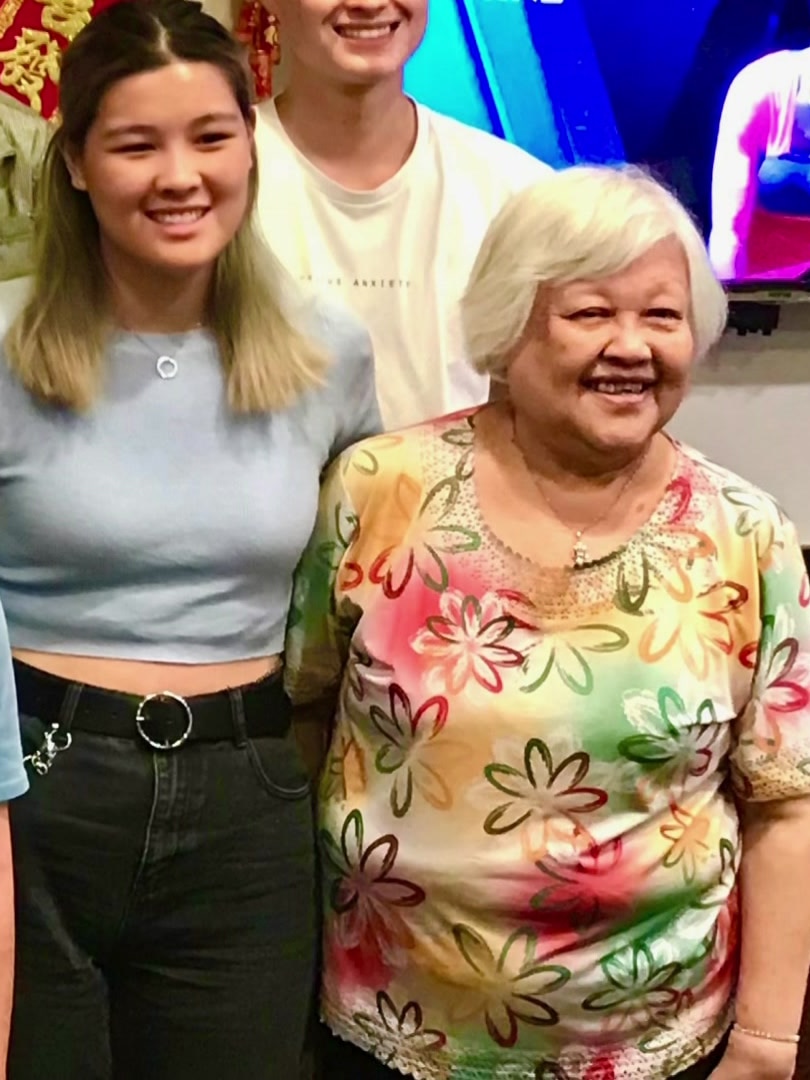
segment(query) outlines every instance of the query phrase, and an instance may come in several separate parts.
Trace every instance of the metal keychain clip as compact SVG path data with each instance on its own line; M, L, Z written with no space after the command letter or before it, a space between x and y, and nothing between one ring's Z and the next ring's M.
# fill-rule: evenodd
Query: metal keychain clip
M68 749L73 741L70 731L60 735L60 727L58 723L54 723L44 734L42 744L32 753L24 757L24 763L29 763L38 775L43 776L49 772L57 755Z

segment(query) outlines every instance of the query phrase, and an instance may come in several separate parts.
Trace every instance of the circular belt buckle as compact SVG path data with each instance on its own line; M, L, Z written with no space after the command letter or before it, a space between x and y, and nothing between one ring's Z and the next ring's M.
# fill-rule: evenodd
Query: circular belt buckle
M147 695L140 700L135 717L135 722L138 733L143 740L153 749L161 751L167 751L179 748L189 739L193 726L193 715L189 704L183 697L168 691L164 691ZM148 720L143 709L152 701L171 701L180 706L185 715L185 729L174 741L158 741L149 736L144 727L144 722Z

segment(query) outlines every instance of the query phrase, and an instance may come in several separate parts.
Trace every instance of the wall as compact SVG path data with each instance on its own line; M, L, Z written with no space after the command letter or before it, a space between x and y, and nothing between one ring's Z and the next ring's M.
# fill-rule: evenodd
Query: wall
M810 546L810 339L810 303L783 306L780 327L772 337L726 335L716 357L706 360L696 375L694 388L670 427L674 434L761 486L778 498L798 527L803 545Z
M203 6L205 10L227 26L232 28L234 21L234 17L237 10L237 5L234 0L202 0Z

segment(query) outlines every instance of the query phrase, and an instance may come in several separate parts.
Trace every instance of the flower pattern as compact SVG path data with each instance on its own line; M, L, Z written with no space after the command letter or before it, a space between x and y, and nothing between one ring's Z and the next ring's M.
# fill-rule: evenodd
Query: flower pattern
M429 667L449 694L459 694L471 680L493 694L503 690L502 670L521 667L524 658L521 652L505 643L517 629L516 619L506 612L503 601L497 594L490 593L479 599L448 588L440 600L441 615L428 617L425 624L412 641L412 648L424 656Z
M536 863L543 876L544 885L531 899L531 908L544 926L550 929L571 930L576 938L611 915L629 909L635 898L635 876L628 873L623 856L623 844L621 838L616 838L602 845L594 844L571 860L547 858Z
M529 827L537 838L530 846L533 851L546 852L558 842L569 843L587 834L587 827L581 820L582 815L593 813L607 803L607 792L594 787L581 786L589 771L589 757L583 752L572 753L555 766L548 746L541 739L532 739L525 745L522 770L506 763L490 763L484 770L486 779L491 786L508 798L489 813L484 823L484 832L496 836L523 827Z
M425 902L425 893L421 886L393 875L400 844L394 835L384 835L365 846L363 816L357 809L346 817L338 846L328 831L320 831L321 846L327 863L327 877L332 877L328 898L330 907L337 917L338 937L342 946L349 949L370 946L392 962L402 962L402 953L414 944L413 934L399 914L399 909L414 907Z
M670 820L660 827L660 834L672 843L664 858L662 864L666 867L680 866L686 883L691 884L696 880L701 864L709 858L711 853L710 837L712 826L711 818L703 814L693 814L683 807L672 805Z
M377 1011L375 1016L361 1013L354 1014L354 1022L366 1033L370 1046L376 1055L384 1064L389 1064L400 1052L409 1055L416 1052L429 1053L439 1050L446 1044L446 1035L441 1031L424 1027L423 1009L418 1002L409 1001L399 1010L391 998L385 991L379 991L376 997Z
M661 687L657 694L647 691L630 691L624 694L623 705L625 714L638 733L627 737L618 743L619 753L642 769L636 770L638 791L649 805L654 805L659 798L666 800L674 794L679 795L693 783L706 776L725 743L713 699L705 698L697 704L693 717L680 694L668 687Z
M594 677L592 665L587 658L588 654L601 655L618 652L628 646L629 636L618 627L606 625L584 625L556 635L541 636L534 644L526 659L525 668L527 681L522 688L525 693L534 693L544 686L551 675L555 673L564 686L573 693L586 696L594 690Z
M368 441L343 456L325 478L316 530L299 568L285 654L287 686L294 705L338 700L329 754L320 783L319 825L325 893L323 1016L333 1029L403 1074L497 1079L533 1075L548 1080L613 1080L638 1073L669 1076L693 1060L693 1048L719 1040L729 1019L739 948L739 799L769 800L810 795L810 588L795 530L771 500L690 449L675 444L675 472L660 504L625 548L592 567L570 572L542 565L543 547L530 537L523 555L509 549L483 515L476 492L477 411Z
M541 1027L557 1024L559 1018L557 1010L545 999L568 982L571 973L563 966L546 964L537 958L538 945L536 932L532 930L518 930L509 937L496 956L482 936L474 929L463 924L453 926L453 937L465 965L466 986L457 990L454 1010L457 1016L467 1018L483 1013L487 1033L499 1046L510 1047L516 1044L520 1023Z
M445 697L430 697L414 712L406 692L394 682L389 688L389 709L387 713L375 705L370 706L369 715L371 722L385 741L376 754L375 765L378 772L394 777L390 795L391 810L396 818L404 817L412 806L415 791L435 809L447 809L452 805L453 793L441 773L442 760L450 751L461 752L458 745L439 738L447 722L448 704Z
M605 988L589 996L581 1005L586 1011L613 1011L622 1006L621 1022L637 1024L641 1013L645 1025L652 1031L662 1026L677 1009L681 994L675 985L682 969L678 963L657 963L649 946L643 942L638 942L605 957L600 963L607 983Z
M800 641L794 635L786 608L782 607L775 615L767 616L762 620L762 631L760 639L745 646L741 654L741 662L748 669L756 672L755 687L743 725L742 745L751 745L764 754L769 755L778 753L783 742L785 725L793 717L799 722L810 706L810 653L802 650Z
M654 665L674 651L695 679L704 680L709 676L713 660L722 655L728 656L732 652L734 639L731 617L743 607L748 599L748 589L742 584L731 582L721 582L698 592L684 568L676 567L669 578L661 580L660 587L672 603L661 606L639 639L639 654L645 662Z

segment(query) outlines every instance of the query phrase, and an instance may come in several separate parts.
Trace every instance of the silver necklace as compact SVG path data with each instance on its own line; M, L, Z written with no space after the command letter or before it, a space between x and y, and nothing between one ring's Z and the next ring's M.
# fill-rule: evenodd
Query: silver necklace
M531 465L517 439L515 416L512 414L512 441L520 456L522 461L545 505L561 525L572 533L574 538L571 551L572 569L581 569L592 562L588 547L583 537L604 521L623 498L647 458L649 446L628 474L615 497L605 511L580 528L575 528L568 524L555 508L542 486L535 470Z
M156 357L155 365L156 373L163 380L170 380L175 378L179 370L179 365L175 357L168 354L162 353ZM155 354L155 349L146 341L142 335L133 331L129 331L135 338L139 342L151 352ZM201 328L202 323L197 323L187 332L190 332Z

